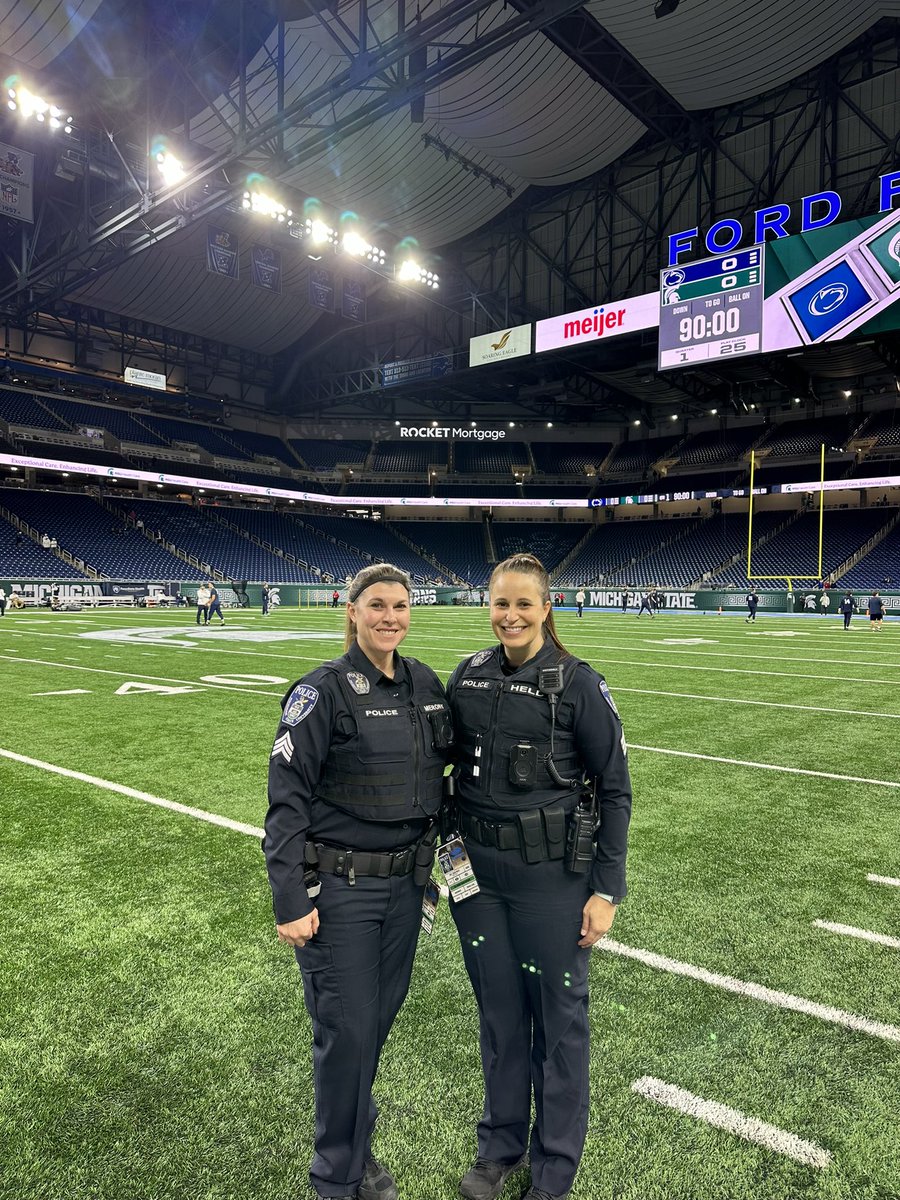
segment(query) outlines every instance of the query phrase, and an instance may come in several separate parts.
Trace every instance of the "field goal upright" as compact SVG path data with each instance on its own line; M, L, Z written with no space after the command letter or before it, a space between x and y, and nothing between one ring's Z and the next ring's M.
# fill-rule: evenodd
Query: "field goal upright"
M825 444L821 443L820 470L819 509L817 557L818 572L815 576L798 573L771 575L753 574L752 566L755 462L755 450L751 450L750 465L750 480L748 514L747 577L751 581L777 580L786 582L788 593L793 592L793 581L821 580L823 568L823 532L825 477Z

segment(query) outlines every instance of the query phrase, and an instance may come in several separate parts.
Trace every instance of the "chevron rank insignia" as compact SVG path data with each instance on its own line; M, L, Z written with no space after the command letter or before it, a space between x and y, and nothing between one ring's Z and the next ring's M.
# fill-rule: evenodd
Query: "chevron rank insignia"
M612 710L616 717L621 720L619 712L608 687L605 680L601 679L598 686L601 693L606 702Z
M290 733L286 732L276 739L270 758L282 757L286 763L290 764L294 748Z
M305 684L298 684L293 690L284 708L282 719L283 723L290 726L296 726L312 712L319 698L319 694L316 688Z
M493 653L493 649L486 649L475 654L470 661L470 666L477 667L481 665L489 659Z
M347 673L346 677L353 691L358 695L364 695L369 693L370 689L370 683L367 677L359 672L352 671Z

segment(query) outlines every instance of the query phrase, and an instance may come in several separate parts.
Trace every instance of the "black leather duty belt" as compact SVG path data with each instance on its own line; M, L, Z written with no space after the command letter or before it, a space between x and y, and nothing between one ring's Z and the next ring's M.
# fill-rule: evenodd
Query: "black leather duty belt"
M563 858L565 851L569 818L563 806L556 805L519 812L512 822L489 822L470 814L460 813L460 821L462 834L481 844L503 850L518 850L526 863L530 864Z
M464 837L468 837L480 844L503 850L520 849L521 842L517 822L488 822L470 814L460 813L461 831Z
M408 875L414 871L418 843L390 852L371 852L348 849L339 849L322 844L316 843L315 848L318 860L318 871L341 876L347 876L352 884L356 875L383 878Z

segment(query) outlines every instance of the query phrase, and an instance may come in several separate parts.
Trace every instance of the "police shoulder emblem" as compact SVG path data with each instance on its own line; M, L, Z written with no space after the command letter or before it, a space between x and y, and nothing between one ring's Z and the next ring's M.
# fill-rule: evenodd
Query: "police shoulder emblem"
M291 693L284 707L282 719L283 723L292 726L296 726L312 712L319 698L319 691L310 685L298 684Z
M470 661L470 666L477 667L481 665L491 657L493 653L493 649L485 649L475 654Z
M621 720L619 712L608 687L605 680L601 678L599 681L599 689L603 697L617 718Z
M353 691L358 695L365 695L369 693L370 689L370 683L367 677L359 672L352 671L347 673L346 677Z

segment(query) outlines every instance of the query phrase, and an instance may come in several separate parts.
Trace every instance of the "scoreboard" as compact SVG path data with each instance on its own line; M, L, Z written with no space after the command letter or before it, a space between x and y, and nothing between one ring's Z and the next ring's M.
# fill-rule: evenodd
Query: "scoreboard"
M682 367L694 363L761 353L764 289L764 246L758 245L745 250L666 269L660 273L659 370Z

